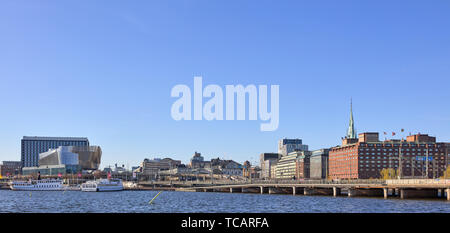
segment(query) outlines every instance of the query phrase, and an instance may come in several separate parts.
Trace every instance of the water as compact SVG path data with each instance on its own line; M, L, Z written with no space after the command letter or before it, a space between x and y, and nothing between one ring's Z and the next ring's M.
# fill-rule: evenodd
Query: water
M162 193L155 199L154 204L150 205L147 203L159 192L153 191L92 192L68 191L50 191L46 192L38 191L31 192L21 191L0 190L0 212L14 212L73 213L77 212L86 213L92 212L97 213L117 212L124 213L142 212L151 213L162 213L166 212L175 213L214 212L225 213L413 213L417 212L450 213L450 201L442 200L403 200L396 198L391 198L386 200L382 198L342 197L316 196L304 196L256 194L185 192L174 192L166 191Z

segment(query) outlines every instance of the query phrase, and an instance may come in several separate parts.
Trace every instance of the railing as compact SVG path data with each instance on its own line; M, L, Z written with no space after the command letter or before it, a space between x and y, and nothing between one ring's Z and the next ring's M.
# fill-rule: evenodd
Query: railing
M155 185L185 185L189 186L198 185L234 185L257 184L386 184L386 180L370 179L365 180L341 180L337 181L327 180L244 180L240 181L226 180L200 181L149 181L141 182L138 184Z
M450 185L450 179L395 179L391 180L386 180L386 184L391 185Z

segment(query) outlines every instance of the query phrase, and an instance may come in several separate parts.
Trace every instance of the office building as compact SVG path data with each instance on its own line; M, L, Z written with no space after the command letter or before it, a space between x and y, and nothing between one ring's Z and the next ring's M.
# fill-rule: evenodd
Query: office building
M307 151L301 151L299 152L291 152L293 153L297 153L296 166L296 173L295 178L298 179L309 179L310 177L310 162L311 152Z
M39 166L39 154L45 152L46 152L50 149L55 149L61 146L89 146L89 141L87 138L71 137L34 137L24 136L21 142L21 163L22 167L35 167Z
M312 151L310 159L310 178L313 179L326 179L328 174L328 163L329 149L322 149L318 150Z
M391 178L438 178L443 174L448 164L449 154L448 147L448 143L436 142L436 138L423 134L418 134L407 136L406 140L402 139L394 139L382 141L379 140L379 133L375 132L370 132L359 134L357 139L354 127L354 121L351 106L350 118L350 122L346 137L342 139L342 145L330 149L329 154L329 176L333 179L359 179L382 178L381 174L383 170L395 171L396 177L388 177Z
M292 152L297 151L308 151L308 146L302 144L302 140L300 139L280 139L278 143L278 154L281 154L281 156L285 156Z
M277 163L281 156L280 154L276 153L264 153L260 154L260 160L261 174L261 178L271 178L270 174L271 166Z
M408 136L406 140L392 140L378 141L378 133L364 133L359 135L358 141L354 143L331 148L329 154L329 174L332 179L360 179L381 178L381 171L384 169L392 169L396 171L398 177L403 178L437 178L443 175L448 163L448 157L447 143L437 142L435 137L431 137L425 134L419 134Z
M297 163L297 156L302 152L298 151L294 151L296 152L292 152L285 156L282 156L280 160L278 162L275 169L275 174L276 172L275 178L278 179L295 179L296 175Z

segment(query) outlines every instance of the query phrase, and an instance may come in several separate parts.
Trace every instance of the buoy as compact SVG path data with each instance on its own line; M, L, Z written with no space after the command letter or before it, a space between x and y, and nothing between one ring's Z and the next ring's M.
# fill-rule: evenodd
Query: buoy
M163 192L161 190L149 203L149 204L153 204L152 203L160 194L161 193Z

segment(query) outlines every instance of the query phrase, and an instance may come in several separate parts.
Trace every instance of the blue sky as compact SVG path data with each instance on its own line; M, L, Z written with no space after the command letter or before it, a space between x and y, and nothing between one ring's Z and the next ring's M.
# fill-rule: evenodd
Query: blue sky
M427 133L437 137L438 141L450 142L450 13L450 2L442 0L430 1L212 1L71 1L15 1L0 2L0 160L20 160L20 139L24 136L84 136L103 149L102 167L117 163L131 166L136 165L145 158L170 157L187 162L195 150L201 152L207 159L219 157L242 162L246 160L256 161L260 153L277 151L277 139L285 137L300 138L313 149L338 145L348 126L350 97L352 98L357 131L399 132L402 127L407 132ZM204 85L215 84L223 87L228 84L280 85L280 122L278 130L264 133L259 130L260 121L174 121L169 113L175 98L169 97L172 86L184 83L192 88L195 75L202 76Z

